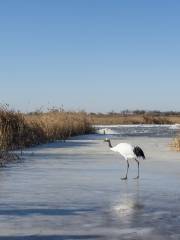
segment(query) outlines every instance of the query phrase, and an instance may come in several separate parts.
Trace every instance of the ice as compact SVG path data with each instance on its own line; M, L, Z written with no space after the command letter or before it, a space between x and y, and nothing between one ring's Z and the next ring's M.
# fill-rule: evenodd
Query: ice
M180 128L178 124L173 125L167 124L162 125L152 124L153 125L147 124L139 124L135 125L95 125L96 133L104 135L110 135L125 136L129 136L133 137L135 136L158 137L171 137L175 136Z
M169 127L172 129L180 129L180 124L174 124Z
M6 240L37 239L49 240L54 239L113 239L130 240L138 239L173 240L180 239L180 230L179 226L180 218L180 154L172 151L169 145L171 141L170 135L166 137L138 136L112 136L112 144L115 145L120 142L128 142L134 145L139 145L144 150L147 159L140 162L140 180L133 179L137 174L137 165L132 161L130 162L129 177L127 181L120 181L126 170L126 162L117 154L110 151L108 146L98 134L74 137L64 143L60 141L34 148L28 149L24 152L22 161L10 164L5 168L0 169L0 239Z

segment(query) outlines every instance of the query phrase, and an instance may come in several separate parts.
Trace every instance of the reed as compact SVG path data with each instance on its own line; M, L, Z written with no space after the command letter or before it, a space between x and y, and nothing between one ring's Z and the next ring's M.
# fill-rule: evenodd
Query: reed
M91 114L92 121L94 125L103 124L108 125L108 124L112 125L110 124L171 124L175 121L173 121L175 118L160 116L154 116L150 114L135 114L131 115L115 114ZM176 122L178 122L177 119L176 117ZM180 116L179 119L180 121Z
M88 115L84 112L58 112L50 111L50 112L31 115L27 115L25 116L25 120L29 126L33 129L36 134L36 144L38 144L44 142L51 142L57 140L65 140L70 137L72 136L84 134L88 134L88 133L92 132L92 128L90 119Z
M6 106L1 106L0 109L0 164L10 156L12 156L12 151L16 149L23 149L23 148L40 144L54 141L59 140L65 140L69 137L82 134L86 134L92 132L92 128L90 119L88 115L84 112L74 112L54 111L50 111L46 113L41 112L37 114L24 114L13 110L9 110Z
M23 115L22 114L18 112L14 112L13 110L8 110L6 107L2 106L0 108L0 147L1 151L6 151L13 150L19 146L22 132L25 124Z

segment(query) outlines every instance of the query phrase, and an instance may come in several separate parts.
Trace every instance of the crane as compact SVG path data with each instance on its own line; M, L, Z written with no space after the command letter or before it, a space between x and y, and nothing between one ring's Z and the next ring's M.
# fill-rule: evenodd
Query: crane
M113 147L110 139L107 138L103 141L107 142L111 151L119 153L122 157L123 156L127 163L127 169L125 177L121 178L123 180L127 180L129 165L129 161L127 161L131 159L135 160L138 165L138 174L136 178L134 179L139 179L139 162L138 158L140 158L145 159L145 155L142 149L138 146L132 146L131 144L127 143L120 143Z

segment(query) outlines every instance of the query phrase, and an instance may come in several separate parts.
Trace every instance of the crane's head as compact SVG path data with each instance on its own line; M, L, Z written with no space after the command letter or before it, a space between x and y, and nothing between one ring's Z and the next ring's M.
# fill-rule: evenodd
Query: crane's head
M108 138L104 139L104 142L110 142L110 140L111 139Z
M111 142L109 138L107 138L103 140L105 141L103 142L107 142L110 148L112 148L112 146Z

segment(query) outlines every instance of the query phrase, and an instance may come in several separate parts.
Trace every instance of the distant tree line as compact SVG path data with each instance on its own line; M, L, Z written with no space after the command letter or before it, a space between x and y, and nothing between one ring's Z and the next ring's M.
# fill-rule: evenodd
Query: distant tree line
M99 113L101 112L97 113L91 112L90 115L94 115L105 116L103 115L114 116L118 115L125 116L139 115L143 115L160 116L173 116L180 115L180 111L167 111L151 110L130 110L126 109L128 110L123 110L119 112L117 112L113 111L113 110L107 113Z

